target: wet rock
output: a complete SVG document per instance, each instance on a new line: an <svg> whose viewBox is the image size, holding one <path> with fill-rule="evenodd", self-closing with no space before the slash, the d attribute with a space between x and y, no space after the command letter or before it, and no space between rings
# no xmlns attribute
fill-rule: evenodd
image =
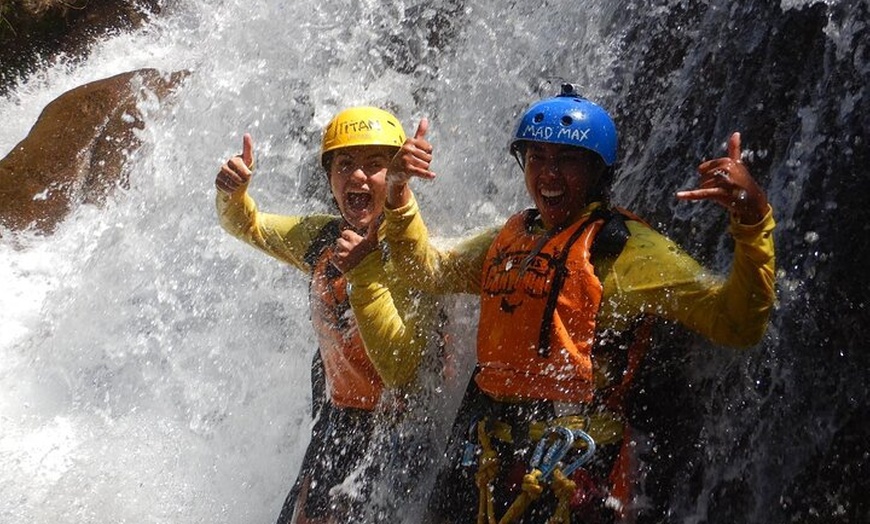
<svg viewBox="0 0 870 524"><path fill-rule="evenodd" d="M0 163L0 226L15 231L31 228L42 233L50 233L69 212L82 203L101 204L115 187L126 185L125 163L140 144L134 130L145 127L137 103L147 97L162 100L172 93L188 72L164 74L154 69L143 69L92 82L67 92L48 104L28 134Z"/></svg>
<svg viewBox="0 0 870 524"><path fill-rule="evenodd" d="M5 95L18 81L43 68L45 62L63 56L65 60L73 62L86 57L92 44L111 32L131 30L147 22L151 16L160 12L161 0L0 0L0 96Z"/></svg>

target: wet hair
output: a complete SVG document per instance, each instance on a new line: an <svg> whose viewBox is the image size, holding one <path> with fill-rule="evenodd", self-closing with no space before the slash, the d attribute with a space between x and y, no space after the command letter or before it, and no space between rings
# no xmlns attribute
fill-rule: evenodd
<svg viewBox="0 0 870 524"><path fill-rule="evenodd" d="M603 168L599 177L598 181L593 188L590 189L589 194L589 201L600 201L609 206L610 198L610 192L615 173L615 165L611 166L603 165L603 160L602 162Z"/></svg>
<svg viewBox="0 0 870 524"><path fill-rule="evenodd" d="M329 170L329 166L331 165L332 159L334 156L335 151L329 151L322 154L321 160L321 164L325 172L328 176Z"/></svg>

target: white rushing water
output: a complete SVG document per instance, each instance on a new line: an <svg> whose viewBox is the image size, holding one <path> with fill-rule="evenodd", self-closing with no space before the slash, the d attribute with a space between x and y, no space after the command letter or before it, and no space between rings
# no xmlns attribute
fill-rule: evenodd
<svg viewBox="0 0 870 524"><path fill-rule="evenodd" d="M447 144L434 167L444 173L441 182L420 191L448 225L460 231L504 217L511 210L475 206L493 170L512 167L503 153L514 111L527 101L528 73L537 67L531 33L498 19L500 5L467 3L443 32L454 53L408 48L417 71L386 66L390 37L408 29L425 37L425 23L437 13L422 9L404 30L406 3L333 0L316 5L276 1L177 2L145 29L103 41L79 66L56 64L26 82L0 104L6 125L0 129L0 150L5 154L25 135L43 107L57 95L84 83L142 67L192 71L173 103L142 105L146 115L145 144L131 165L131 189L118 192L107 208L81 207L49 237L19 236L0 245L0 363L0 463L0 522L122 522L273 522L296 472L308 439L309 363L315 346L308 320L305 277L227 236L216 223L213 178L222 160L240 149L242 132L253 133L259 168L251 191L263 209L291 214L327 209L323 192L310 199L304 182L316 176L316 147L320 130L335 111L354 104L387 105L399 115L410 134L423 114L432 117L432 141ZM422 94L439 104L419 105L413 98ZM523 197L522 185L514 183L512 201Z"/></svg>
<svg viewBox="0 0 870 524"><path fill-rule="evenodd" d="M148 125L140 134L145 143L129 166L131 188L118 191L105 208L79 207L50 237L17 234L0 242L0 523L273 523L300 463L309 435L309 364L316 345L308 318L306 277L231 238L218 225L214 209L214 175L225 158L240 151L243 132L253 135L258 168L250 190L264 211L305 214L330 209L316 159L320 130L337 110L362 103L392 108L411 134L422 116L430 117L438 181L415 186L433 229L445 236L496 223L528 203L518 168L505 150L515 117L531 99L556 92L547 82L574 81L593 99L612 101L608 82L617 67L625 77L629 65L615 63L621 35L609 25L625 6L608 2L550 2L342 0L309 3L280 0L178 0L144 29L106 39L80 65L52 64L0 101L0 156L25 136L45 104L74 86L143 67L192 72L176 95L161 105L145 99L141 105ZM790 0L784 8L802 8L807 2ZM657 140L676 135L663 128ZM681 2L661 2L663 10Z"/></svg>

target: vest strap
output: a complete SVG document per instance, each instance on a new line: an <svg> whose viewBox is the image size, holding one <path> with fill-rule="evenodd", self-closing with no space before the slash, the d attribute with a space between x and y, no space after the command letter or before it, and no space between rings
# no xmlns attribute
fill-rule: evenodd
<svg viewBox="0 0 870 524"><path fill-rule="evenodd" d="M624 247L630 235L622 215L603 208L594 210L584 224L573 232L567 241L561 254L556 262L556 269L552 285L548 295L539 334L538 353L542 358L548 357L551 350L551 329L559 295L568 275L567 260L573 246L580 237L591 225L600 220L604 220L604 223L592 242L590 249L590 260L599 259L603 257L615 257L619 255Z"/></svg>

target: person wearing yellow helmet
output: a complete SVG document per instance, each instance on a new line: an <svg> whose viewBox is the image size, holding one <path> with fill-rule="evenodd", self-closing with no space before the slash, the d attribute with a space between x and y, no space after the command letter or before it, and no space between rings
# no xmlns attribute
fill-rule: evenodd
<svg viewBox="0 0 870 524"><path fill-rule="evenodd" d="M345 513L352 510L344 500L338 501L329 491L360 469L369 450L379 406L385 405L385 391L400 392L411 387L426 349L439 343L430 335L437 332L434 301L420 299L412 288L390 281L387 254L380 247L382 214L386 196L385 175L392 158L406 140L403 128L394 115L376 107L352 107L337 114L325 128L319 157L340 215L287 216L260 212L247 190L254 174L253 138L244 134L242 154L229 158L215 177L217 190L216 205L221 225L227 232L260 250L310 275L309 298L310 315L319 345L313 364L312 376L314 428L297 480L287 497L277 522L322 522L356 520ZM380 328L387 322L400 325L388 333ZM396 358L396 347L402 347L401 358Z"/></svg>

